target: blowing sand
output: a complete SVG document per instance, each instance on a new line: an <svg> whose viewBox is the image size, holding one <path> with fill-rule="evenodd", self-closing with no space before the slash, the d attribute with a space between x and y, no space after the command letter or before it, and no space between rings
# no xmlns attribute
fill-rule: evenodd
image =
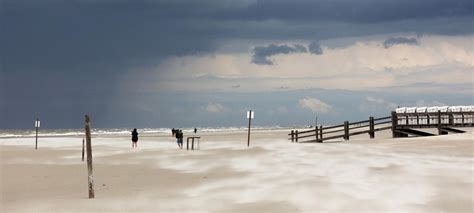
<svg viewBox="0 0 474 213"><path fill-rule="evenodd" d="M73 137L59 137L40 138L38 150L34 150L34 138L0 139L1 175L1 188L0 206L1 212L108 212L112 211L133 212L473 212L474 194L474 136L472 132L464 134L418 138L392 139L385 134L377 135L375 140L371 140L366 136L354 138L347 142L316 144L289 143L286 131L262 131L253 133L250 149L246 147L246 132L201 134L200 150L189 151L178 150L175 141L168 135L152 135L140 138L137 150L132 150L129 137L98 137L92 139L96 199L88 199L86 163L81 161L82 138Z"/></svg>

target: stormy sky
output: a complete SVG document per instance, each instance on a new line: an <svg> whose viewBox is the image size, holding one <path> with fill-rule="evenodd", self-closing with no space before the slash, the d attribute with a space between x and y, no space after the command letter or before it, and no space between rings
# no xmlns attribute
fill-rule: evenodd
<svg viewBox="0 0 474 213"><path fill-rule="evenodd" d="M255 125L291 125L312 124L316 115L323 124L388 115L396 106L473 105L474 98L473 0L252 0L39 0L2 0L0 4L0 129L31 128L36 114L40 117L45 128L82 128L84 114L91 114L94 127L173 127L242 126L246 124L245 113L249 108L255 111Z"/></svg>

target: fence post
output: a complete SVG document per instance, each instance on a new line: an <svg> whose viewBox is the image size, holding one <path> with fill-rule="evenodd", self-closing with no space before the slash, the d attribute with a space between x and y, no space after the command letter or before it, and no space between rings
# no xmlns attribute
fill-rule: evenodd
<svg viewBox="0 0 474 213"><path fill-rule="evenodd" d="M391 112L392 126L392 136L393 138L397 138L398 136L397 131L396 133L397 125L397 120L398 122L397 116L395 111L393 111ZM408 118L407 116L407 120L408 122Z"/></svg>
<svg viewBox="0 0 474 213"><path fill-rule="evenodd" d="M320 127L320 137L319 137L321 142L323 142L323 128L321 124Z"/></svg>
<svg viewBox="0 0 474 213"><path fill-rule="evenodd" d="M295 142L298 142L298 130L296 130L295 133Z"/></svg>
<svg viewBox="0 0 474 213"><path fill-rule="evenodd" d="M319 132L318 131L318 127L316 124L315 129L316 142L319 142L318 137Z"/></svg>
<svg viewBox="0 0 474 213"><path fill-rule="evenodd" d="M438 110L438 117L437 115L438 119L438 123L437 126L438 130L438 134L441 135L443 134L443 132L441 128L441 112L442 111Z"/></svg>
<svg viewBox="0 0 474 213"><path fill-rule="evenodd" d="M85 143L84 138L82 141L82 162L84 161L85 147L84 149Z"/></svg>
<svg viewBox="0 0 474 213"><path fill-rule="evenodd" d="M344 123L344 138L345 140L349 140L349 123L350 122L346 121Z"/></svg>
<svg viewBox="0 0 474 213"><path fill-rule="evenodd" d="M373 139L375 135L374 126L374 119L371 115L371 117L369 117L369 134L371 139Z"/></svg>
<svg viewBox="0 0 474 213"><path fill-rule="evenodd" d="M294 130L291 130L291 142L294 142Z"/></svg>
<svg viewBox="0 0 474 213"><path fill-rule="evenodd" d="M89 194L89 198L93 198L95 197L94 192L94 179L93 175L92 158L91 136L90 127L91 123L90 119L88 115L85 115L85 127L87 152L87 156L88 176L88 184Z"/></svg>

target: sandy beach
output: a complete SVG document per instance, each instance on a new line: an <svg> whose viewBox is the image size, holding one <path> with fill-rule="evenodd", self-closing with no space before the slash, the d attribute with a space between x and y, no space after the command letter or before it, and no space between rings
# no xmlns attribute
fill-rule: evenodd
<svg viewBox="0 0 474 213"><path fill-rule="evenodd" d="M470 132L463 134L418 138L392 139L389 132L379 134L371 141L367 135L352 138L347 142L323 143L292 143L287 140L288 130L267 130L253 132L249 149L246 145L246 131L201 133L200 150L178 150L174 139L169 135L161 134L140 136L137 150L132 150L129 137L100 136L92 138L95 191L96 199L88 199L86 162L81 161L82 137L40 137L38 150L34 150L34 138L0 138L1 176L0 212L230 212L473 212L474 194L474 133Z"/></svg>

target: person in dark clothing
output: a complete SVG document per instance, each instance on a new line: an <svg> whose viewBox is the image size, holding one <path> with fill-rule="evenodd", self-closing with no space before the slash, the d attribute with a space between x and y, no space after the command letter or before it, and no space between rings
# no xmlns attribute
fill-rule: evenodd
<svg viewBox="0 0 474 213"><path fill-rule="evenodd" d="M177 129L175 132L177 133L175 133L176 137L179 150L180 149L184 148L183 147L183 135L182 130Z"/></svg>
<svg viewBox="0 0 474 213"><path fill-rule="evenodd" d="M176 131L173 127L171 131L172 131L172 136L175 136L176 132Z"/></svg>
<svg viewBox="0 0 474 213"><path fill-rule="evenodd" d="M134 128L131 134L132 134L132 148L137 148L138 137L138 133L136 128Z"/></svg>
<svg viewBox="0 0 474 213"><path fill-rule="evenodd" d="M197 128L194 128L194 132L196 135L197 131Z"/></svg>

